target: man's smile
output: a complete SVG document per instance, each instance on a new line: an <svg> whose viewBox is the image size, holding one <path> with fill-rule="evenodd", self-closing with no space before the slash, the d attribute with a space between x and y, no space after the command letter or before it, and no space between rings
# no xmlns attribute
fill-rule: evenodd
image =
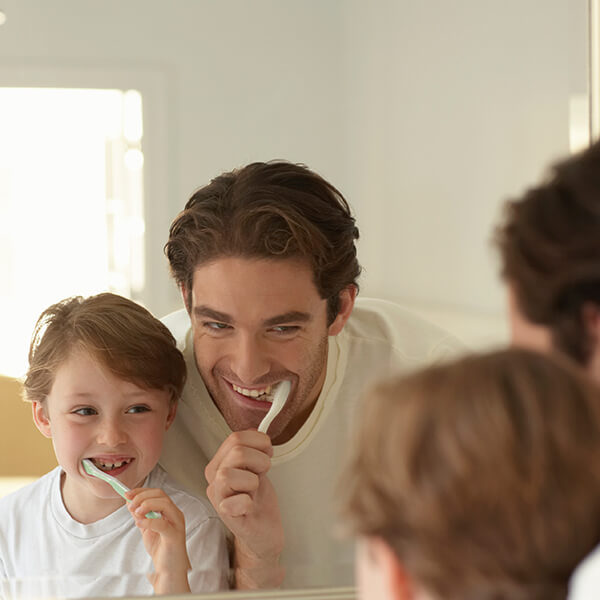
<svg viewBox="0 0 600 600"><path fill-rule="evenodd" d="M249 389L238 386L234 384L231 384L233 389L238 393L251 398L258 399L265 401L272 401L271 391L273 387L270 385L264 388L256 389Z"/></svg>

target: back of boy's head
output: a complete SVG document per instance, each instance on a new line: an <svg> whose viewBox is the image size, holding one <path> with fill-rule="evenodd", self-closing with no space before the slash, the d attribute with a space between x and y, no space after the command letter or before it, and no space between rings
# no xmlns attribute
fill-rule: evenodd
<svg viewBox="0 0 600 600"><path fill-rule="evenodd" d="M27 400L42 402L50 392L58 369L74 352L84 351L110 371L115 376L146 389L161 389L169 391L173 402L181 395L186 376L185 362L169 329L143 307L128 299L111 293L102 293L88 298L76 297L65 299L47 308L38 319L32 337L29 353L29 367L24 383L24 395Z"/></svg>
<svg viewBox="0 0 600 600"><path fill-rule="evenodd" d="M390 546L412 579L435 598L447 600L554 600L566 598L569 579L576 566L600 541L600 391L573 366L524 350L514 349L470 357L384 382L366 396L359 428L341 481L342 511L353 535L380 537Z"/></svg>

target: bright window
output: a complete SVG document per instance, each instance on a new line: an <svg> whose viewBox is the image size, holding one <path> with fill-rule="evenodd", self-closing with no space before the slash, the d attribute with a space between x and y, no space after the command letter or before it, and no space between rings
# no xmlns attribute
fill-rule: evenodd
<svg viewBox="0 0 600 600"><path fill-rule="evenodd" d="M136 299L142 295L144 286L144 244L142 124L142 98L136 91L82 89L0 88L0 259L2 334L0 349L0 373L19 377L25 373L30 335L41 311L51 304L68 296L111 291Z"/></svg>

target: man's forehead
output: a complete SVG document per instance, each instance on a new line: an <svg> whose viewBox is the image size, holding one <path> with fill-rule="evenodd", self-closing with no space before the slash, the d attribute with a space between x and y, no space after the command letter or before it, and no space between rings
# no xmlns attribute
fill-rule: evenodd
<svg viewBox="0 0 600 600"><path fill-rule="evenodd" d="M213 318L224 322L239 321L250 321L263 324L287 321L310 321L326 311L326 301L321 298L312 277L312 271L307 262L293 259L251 259L232 257L219 259L210 263L199 266L194 273L192 292L192 312L196 316Z"/></svg>
<svg viewBox="0 0 600 600"><path fill-rule="evenodd" d="M192 283L192 290L206 294L210 289L226 290L232 293L236 290L245 293L252 289L256 289L260 292L270 296L278 294L284 295L286 291L293 291L307 297L319 295L310 264L305 260L288 258L284 259L251 259L240 257L224 257L199 265L194 271Z"/></svg>

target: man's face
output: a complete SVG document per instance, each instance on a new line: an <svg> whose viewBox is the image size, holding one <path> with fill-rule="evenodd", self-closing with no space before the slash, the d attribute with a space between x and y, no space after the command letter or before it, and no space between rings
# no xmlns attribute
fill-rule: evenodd
<svg viewBox="0 0 600 600"><path fill-rule="evenodd" d="M327 301L321 298L314 283L311 269L307 262L294 259L250 259L238 257L224 257L198 267L194 273L190 307L196 365L214 402L233 431L256 428L269 409L273 386L284 380L291 381L291 390L285 406L269 428L269 434L275 443L283 443L292 437L309 415L319 394L325 378L329 335L336 335L347 319L339 315L331 326L327 327Z"/></svg>
<svg viewBox="0 0 600 600"><path fill-rule="evenodd" d="M511 340L514 345L535 351L544 353L552 351L553 346L550 330L542 325L531 322L523 313L519 305L515 290L513 285L509 284L507 288L508 303L508 308Z"/></svg>

